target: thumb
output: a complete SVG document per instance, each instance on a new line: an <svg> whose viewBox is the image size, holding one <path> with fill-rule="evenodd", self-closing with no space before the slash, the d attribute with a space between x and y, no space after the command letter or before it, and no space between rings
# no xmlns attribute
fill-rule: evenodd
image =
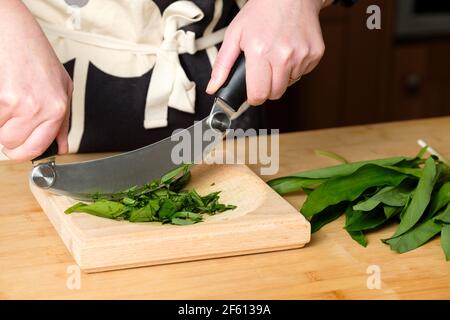
<svg viewBox="0 0 450 320"><path fill-rule="evenodd" d="M206 91L209 94L213 94L221 87L228 77L229 73L233 66L241 51L240 46L240 37L238 32L233 31L229 28L225 34L224 40L216 58L213 66L211 74L211 78L207 86Z"/></svg>

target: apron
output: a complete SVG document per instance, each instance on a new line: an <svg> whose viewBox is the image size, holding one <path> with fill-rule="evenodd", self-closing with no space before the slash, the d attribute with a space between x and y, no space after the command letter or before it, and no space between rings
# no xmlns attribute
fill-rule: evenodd
<svg viewBox="0 0 450 320"><path fill-rule="evenodd" d="M74 88L70 115L69 152L94 152L123 151L139 148L169 136L176 128L185 128L208 115L214 98L204 93L226 27L246 1L216 0L172 1L168 0L22 0L38 21L60 60L73 80ZM261 118L256 110L240 118L236 125L242 128L259 128Z"/></svg>

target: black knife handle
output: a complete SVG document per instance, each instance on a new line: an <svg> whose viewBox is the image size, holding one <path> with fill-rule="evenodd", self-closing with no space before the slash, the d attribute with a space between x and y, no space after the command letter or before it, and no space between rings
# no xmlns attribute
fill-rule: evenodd
<svg viewBox="0 0 450 320"><path fill-rule="evenodd" d="M36 161L51 157L52 157L58 154L58 145L56 140L55 139L52 143L43 154L37 157L32 160L33 162Z"/></svg>
<svg viewBox="0 0 450 320"><path fill-rule="evenodd" d="M216 94L216 97L222 100L235 111L237 111L243 102L247 100L246 80L245 63L245 58L243 53L241 52L232 69L228 78L222 87L218 91Z"/></svg>

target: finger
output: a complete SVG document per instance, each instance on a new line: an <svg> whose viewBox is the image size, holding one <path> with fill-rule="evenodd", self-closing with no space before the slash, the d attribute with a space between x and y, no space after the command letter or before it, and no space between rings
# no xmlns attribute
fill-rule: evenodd
<svg viewBox="0 0 450 320"><path fill-rule="evenodd" d="M241 51L240 46L240 33L229 28L226 33L225 37L217 56L214 63L211 74L211 78L207 86L206 92L209 94L213 94L221 87L228 77L229 73L233 66Z"/></svg>
<svg viewBox="0 0 450 320"><path fill-rule="evenodd" d="M8 158L22 161L27 160L31 160L42 154L51 144L58 133L59 127L54 121L46 121L33 130L33 131L26 141L18 147L13 149L5 148L4 147L3 152Z"/></svg>
<svg viewBox="0 0 450 320"><path fill-rule="evenodd" d="M15 108L18 104L19 100L17 95L12 94L13 90L2 90L1 94L0 95L0 127L2 127L7 121L13 117Z"/></svg>
<svg viewBox="0 0 450 320"><path fill-rule="evenodd" d="M269 99L274 100L281 98L281 97L285 92L289 84L290 74L291 73L288 67L286 66L273 66L272 64L272 75L271 92L269 98Z"/></svg>
<svg viewBox="0 0 450 320"><path fill-rule="evenodd" d="M12 116L10 109L10 108L5 107L0 105L0 129Z"/></svg>
<svg viewBox="0 0 450 320"><path fill-rule="evenodd" d="M310 54L308 58L308 62L305 68L304 74L308 74L309 73L317 67L323 56L325 51L325 46L323 42L315 44L310 48Z"/></svg>
<svg viewBox="0 0 450 320"><path fill-rule="evenodd" d="M305 75L309 73L316 68L320 61L321 60L315 60L311 61L306 65L305 70L303 74Z"/></svg>
<svg viewBox="0 0 450 320"><path fill-rule="evenodd" d="M306 58L303 58L292 70L289 79L289 86L290 86L299 81L305 73L306 68L308 67L309 63Z"/></svg>
<svg viewBox="0 0 450 320"><path fill-rule="evenodd" d="M267 100L270 94L271 90L272 74L272 70L270 64L267 59L263 58L259 56L246 53L246 85L247 89L248 103L253 106L261 105L265 101Z"/></svg>
<svg viewBox="0 0 450 320"><path fill-rule="evenodd" d="M32 132L40 123L36 116L30 119L29 117L14 117L7 121L0 129L0 143L4 146L9 149L13 149L23 144Z"/></svg>

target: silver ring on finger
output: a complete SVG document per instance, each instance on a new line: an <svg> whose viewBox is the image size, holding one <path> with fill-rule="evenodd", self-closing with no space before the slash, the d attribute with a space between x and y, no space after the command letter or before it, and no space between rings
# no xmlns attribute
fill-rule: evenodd
<svg viewBox="0 0 450 320"><path fill-rule="evenodd" d="M302 77L302 75L301 75L296 78L294 78L290 77L289 80L289 86L290 86L295 83L299 81Z"/></svg>

